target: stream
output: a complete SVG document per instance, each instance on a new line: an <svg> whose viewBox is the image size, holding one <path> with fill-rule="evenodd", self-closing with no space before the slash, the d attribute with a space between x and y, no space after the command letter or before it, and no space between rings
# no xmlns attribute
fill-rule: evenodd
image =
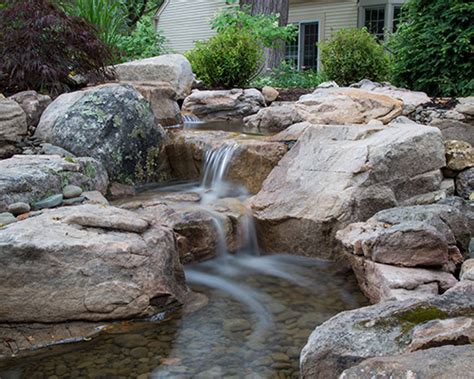
<svg viewBox="0 0 474 379"><path fill-rule="evenodd" d="M34 354L11 360L0 371L0 379L114 378L291 378L299 378L299 355L313 329L337 313L367 305L367 301L359 290L354 276L350 273L341 273L332 263L288 254L262 255L258 248L253 220L251 216L242 218L245 240L239 252L230 255L225 245L225 236L220 237L218 256L211 260L186 266L185 271L188 285L193 291L206 295L208 303L192 313L179 311L159 321L137 321L125 322L89 341L55 346L43 349ZM203 169L203 181L162 189L149 189L136 197L155 196L169 192L198 194L201 200L198 206L205 207L220 198L233 197L244 201L248 196L245 190L225 181L226 172L236 147L229 144L208 152ZM219 217L215 226L219 230Z"/></svg>

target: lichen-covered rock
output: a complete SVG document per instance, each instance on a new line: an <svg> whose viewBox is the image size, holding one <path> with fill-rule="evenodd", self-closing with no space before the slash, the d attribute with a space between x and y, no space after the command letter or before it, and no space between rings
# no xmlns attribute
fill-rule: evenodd
<svg viewBox="0 0 474 379"><path fill-rule="evenodd" d="M187 291L184 281L184 273L180 264L173 232L160 225L152 224L129 211L101 205L82 205L74 207L67 207L46 211L41 215L9 225L0 230L0 295L2 302L1 322L40 322L47 323L74 320L97 321L149 316L167 309L174 302L181 302Z"/></svg>
<svg viewBox="0 0 474 379"><path fill-rule="evenodd" d="M191 65L184 55L178 54L168 54L129 62L116 65L114 68L118 79L122 81L135 81L140 82L157 81L168 82L176 92L178 99L183 99L190 93L194 79Z"/></svg>
<svg viewBox="0 0 474 379"><path fill-rule="evenodd" d="M102 164L92 158L81 158L65 159L58 156L35 155L31 156L20 155L0 161L0 212L7 210L9 205L19 202L30 204L45 198L53 194L61 193L64 186L72 184L87 190L96 190L105 194L108 186L108 178L107 173Z"/></svg>
<svg viewBox="0 0 474 379"><path fill-rule="evenodd" d="M16 152L15 143L19 141L21 138L27 134L27 121L26 114L18 104L17 102L8 99L0 98L0 159L11 157Z"/></svg>
<svg viewBox="0 0 474 379"><path fill-rule="evenodd" d="M365 220L381 210L403 204L412 204L417 197L440 189L442 178L440 170L445 164L443 143L439 129L415 125L407 125L375 127L360 125L341 126L299 124L304 131L296 143L267 177L260 192L251 200L262 246L265 250L275 252L291 252L299 254L329 258L336 256L334 236L337 230L352 222Z"/></svg>
<svg viewBox="0 0 474 379"><path fill-rule="evenodd" d="M464 141L450 140L445 143L447 163L446 167L451 170L456 171L461 171L467 168L474 167L474 148L468 143Z"/></svg>
<svg viewBox="0 0 474 379"><path fill-rule="evenodd" d="M27 122L30 133L34 131L39 122L41 116L44 111L51 102L52 101L49 96L37 93L36 91L31 90L17 93L10 97L9 99L16 101L24 111L27 117Z"/></svg>
<svg viewBox="0 0 474 379"><path fill-rule="evenodd" d="M138 91L129 85L119 85L114 84L90 88L86 90L60 95L44 112L36 131L35 136L69 151L78 156L90 156L101 162L106 168L111 180L129 183L143 183L149 181L160 181L167 177L167 163L163 156L164 152L165 133L161 126L156 124L154 115L149 104Z"/></svg>
<svg viewBox="0 0 474 379"><path fill-rule="evenodd" d="M303 379L337 378L343 371L359 364L366 359L383 356L396 356L413 350L414 329L425 327L432 321L464 317L473 318L474 306L474 282L466 282L458 284L440 296L435 296L422 301L413 299L404 301L387 302L338 314L314 330L302 352L300 360L301 375ZM431 334L431 341L439 343L433 346L452 345L458 330L454 329L444 329L448 334L451 330L453 339L445 335L441 341L438 333ZM425 339L425 345L430 342Z"/></svg>
<svg viewBox="0 0 474 379"><path fill-rule="evenodd" d="M194 90L185 100L183 104L182 110L184 114L191 114L203 120L215 121L218 120L241 120L245 117L256 113L265 106L265 100L261 92L255 89L233 89L231 90L219 90L215 91L211 90L204 91Z"/></svg>
<svg viewBox="0 0 474 379"><path fill-rule="evenodd" d="M461 172L457 175L455 180L456 190L457 194L467 200L473 200L474 188L474 167L465 170Z"/></svg>

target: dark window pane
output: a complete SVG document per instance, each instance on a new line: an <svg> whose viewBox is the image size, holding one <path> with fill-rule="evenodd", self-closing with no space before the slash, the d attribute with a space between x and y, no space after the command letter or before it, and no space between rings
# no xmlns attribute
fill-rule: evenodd
<svg viewBox="0 0 474 379"><path fill-rule="evenodd" d="M394 10L393 25L393 32L396 32L399 23L401 18L402 14L401 6L394 6Z"/></svg>
<svg viewBox="0 0 474 379"><path fill-rule="evenodd" d="M319 36L318 25L318 21L313 23L306 23L301 25L302 29L301 33L303 42L303 47L301 63L301 69L305 70L310 69L317 69L318 56L318 52L317 45Z"/></svg>
<svg viewBox="0 0 474 379"><path fill-rule="evenodd" d="M380 39L383 39L384 35L385 19L385 7L375 7L373 8L365 8L365 26L368 30L368 31L376 36Z"/></svg>
<svg viewBox="0 0 474 379"><path fill-rule="evenodd" d="M291 42L287 42L286 47L285 61L291 65L292 67L297 68L298 66L298 56L299 32Z"/></svg>

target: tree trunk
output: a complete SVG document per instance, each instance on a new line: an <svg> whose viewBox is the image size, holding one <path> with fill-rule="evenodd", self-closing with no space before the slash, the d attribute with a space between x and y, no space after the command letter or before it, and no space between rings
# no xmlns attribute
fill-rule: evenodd
<svg viewBox="0 0 474 379"><path fill-rule="evenodd" d="M247 5L251 5L252 14L266 14L279 13L279 26L285 26L288 24L289 4L289 0L241 0L240 3L241 7ZM265 55L266 61L265 65L266 69L271 69L279 66L285 55L285 47L282 42L281 47L277 47L269 49L265 48Z"/></svg>

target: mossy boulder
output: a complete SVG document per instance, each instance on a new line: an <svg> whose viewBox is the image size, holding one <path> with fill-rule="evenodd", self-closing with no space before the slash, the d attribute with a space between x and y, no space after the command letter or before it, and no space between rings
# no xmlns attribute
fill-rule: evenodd
<svg viewBox="0 0 474 379"><path fill-rule="evenodd" d="M142 183L152 181L158 181L166 176L165 159L163 159L165 134L164 130L156 121L150 105L139 92L129 85L115 84L110 84L91 88L86 90L62 95L55 100L45 111L36 130L35 136L69 151L78 156L90 156L102 162L106 168L111 180L132 184Z"/></svg>

